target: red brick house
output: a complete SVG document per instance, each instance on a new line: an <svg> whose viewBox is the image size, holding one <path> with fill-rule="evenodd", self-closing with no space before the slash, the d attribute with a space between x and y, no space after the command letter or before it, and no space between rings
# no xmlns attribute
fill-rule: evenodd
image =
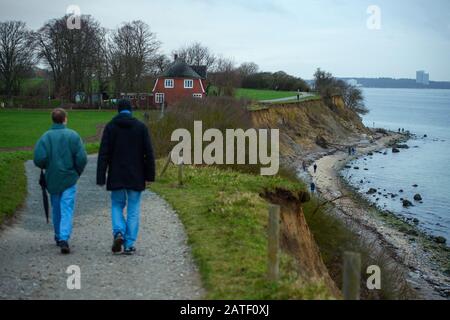
<svg viewBox="0 0 450 320"><path fill-rule="evenodd" d="M186 63L176 58L175 60L157 79L152 91L153 95L153 102L157 105L165 104L169 105L181 99L190 97L195 98L204 98L206 95L206 66L190 66Z"/></svg>

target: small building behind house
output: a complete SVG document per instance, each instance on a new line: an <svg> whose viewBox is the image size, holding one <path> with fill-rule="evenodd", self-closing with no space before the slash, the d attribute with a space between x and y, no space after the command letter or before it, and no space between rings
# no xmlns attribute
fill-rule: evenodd
<svg viewBox="0 0 450 320"><path fill-rule="evenodd" d="M149 93L121 93L120 96L121 99L129 99L134 108L141 109L143 109L151 107L154 105L153 100L153 94Z"/></svg>

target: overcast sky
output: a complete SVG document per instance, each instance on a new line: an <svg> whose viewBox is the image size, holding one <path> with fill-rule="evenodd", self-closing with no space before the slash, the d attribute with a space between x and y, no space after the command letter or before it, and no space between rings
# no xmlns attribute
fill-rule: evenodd
<svg viewBox="0 0 450 320"><path fill-rule="evenodd" d="M38 0L0 0L0 21L11 20L24 20L32 29L38 29L46 20L64 15L68 6L74 4L79 6L83 14L92 14L104 27L112 29L118 27L122 22L140 19L148 23L163 45L162 50L168 54L178 47L197 41L209 47L215 52L234 59L237 63L254 60L263 70L270 71L282 70L309 80L317 67L330 71L337 76L414 78L416 70L424 69L430 73L431 80L450 80L450 1L446 0L250 0L129 0L125 1L103 0ZM367 20L372 17L367 11L371 5L377 5L381 11L381 29L368 29Z"/></svg>

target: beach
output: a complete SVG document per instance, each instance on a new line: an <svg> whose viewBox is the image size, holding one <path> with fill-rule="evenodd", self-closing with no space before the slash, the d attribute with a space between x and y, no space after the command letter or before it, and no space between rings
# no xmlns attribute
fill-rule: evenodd
<svg viewBox="0 0 450 320"><path fill-rule="evenodd" d="M449 298L450 284L449 277L444 274L439 262L435 260L436 253L429 249L420 235L412 235L399 230L382 217L379 210L361 199L356 191L349 187L341 177L340 172L349 162L357 157L383 149L395 142L407 139L405 135L392 132L385 134L374 132L371 138L363 137L359 140L352 141L357 155L350 156L347 150L337 150L316 160L318 172L314 173L313 164L308 169L309 174L316 187L319 194L324 200L333 203L333 213L339 216L346 221L348 225L355 229L364 241L373 244L375 248L387 254L402 267L410 286L416 290L420 298L433 299ZM393 215L388 219L396 219Z"/></svg>

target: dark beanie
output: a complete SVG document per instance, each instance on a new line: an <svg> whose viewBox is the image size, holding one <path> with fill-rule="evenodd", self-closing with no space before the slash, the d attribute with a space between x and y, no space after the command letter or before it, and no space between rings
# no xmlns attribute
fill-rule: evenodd
<svg viewBox="0 0 450 320"><path fill-rule="evenodd" d="M118 112L125 111L123 110L127 110L131 111L132 109L132 107L130 101L127 99L120 99L118 102Z"/></svg>

